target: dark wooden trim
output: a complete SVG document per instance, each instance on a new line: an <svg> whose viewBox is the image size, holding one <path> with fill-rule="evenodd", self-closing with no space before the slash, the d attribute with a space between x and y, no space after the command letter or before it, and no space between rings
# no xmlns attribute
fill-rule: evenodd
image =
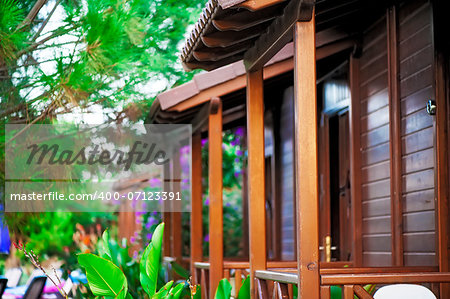
<svg viewBox="0 0 450 299"><path fill-rule="evenodd" d="M223 277L223 194L222 196L223 188L222 151L222 103L220 103L217 111L211 111L216 113L209 115L209 128L208 132L209 140L209 159L208 163L209 167L209 232L210 241L209 246L209 258L211 262L209 281L210 283L210 298L213 298L219 282Z"/></svg>
<svg viewBox="0 0 450 299"><path fill-rule="evenodd" d="M450 44L448 40L448 30L450 23L446 8L448 4L447 1L438 1L432 1L433 21L434 70L435 80L434 82L436 102L437 107L435 124L436 128L436 176L437 216L437 227L438 241L437 248L439 271L444 272L449 272L449 221L448 217L449 209L449 185L450 181L449 168L449 158L448 156L449 144L448 132L449 128L449 117L448 119L450 96ZM448 284L441 284L441 298L446 298L450 297L450 289Z"/></svg>
<svg viewBox="0 0 450 299"><path fill-rule="evenodd" d="M320 293L319 270L319 217L318 208L319 204L318 187L318 142L317 133L318 129L316 77L315 20L313 11L311 20L306 22L297 22L295 26L294 45L294 117L295 121L294 130L295 184L297 220L296 226L297 242L298 277L298 298L319 298Z"/></svg>
<svg viewBox="0 0 450 299"><path fill-rule="evenodd" d="M402 179L401 122L399 78L398 35L397 14L395 6L390 6L387 11L387 33L388 55L388 86L390 114L389 116L390 136L390 167L391 189L391 211L392 255L392 264L396 266L403 266L403 222L402 199Z"/></svg>
<svg viewBox="0 0 450 299"><path fill-rule="evenodd" d="M172 231L171 229L172 223L172 214L168 205L170 203L166 202L164 205L163 218L165 225L165 232L163 238L163 256L172 256L172 251L171 235ZM167 162L169 163L164 164L163 169L163 176L164 180L163 185L164 191L168 192L172 192L171 187L171 161Z"/></svg>
<svg viewBox="0 0 450 299"><path fill-rule="evenodd" d="M247 73L247 137L248 159L248 191L249 239L249 254L250 262L251 290L252 294L256 295L255 277L254 274L256 270L262 270L266 269L267 250L266 247L266 226L265 203L265 166L264 143L264 117L263 72L261 68L259 70Z"/></svg>
<svg viewBox="0 0 450 299"><path fill-rule="evenodd" d="M361 143L360 120L361 119L360 110L361 105L359 92L360 88L359 75L359 58L352 56L350 58L350 76L351 102L349 110L350 116L350 163L351 179L350 177L352 208L351 208L353 224L353 255L352 259L354 263L355 267L362 266L363 262L362 241L362 198L361 165Z"/></svg>
<svg viewBox="0 0 450 299"><path fill-rule="evenodd" d="M340 285L357 284L361 285L366 284L382 284L405 283L440 283L438 282L446 283L450 282L450 273L430 272L424 273L381 273L359 274L344 274L322 275L321 278L321 283L324 285Z"/></svg>
<svg viewBox="0 0 450 299"><path fill-rule="evenodd" d="M175 258L179 264L182 258L182 232L181 205L181 201L172 201L172 213L171 221L172 219L171 232L171 237L172 249L171 256ZM173 153L172 168L172 173L171 177L172 181L172 192L181 192L181 187L180 182L181 176L180 153L180 149L176 148Z"/></svg>
<svg viewBox="0 0 450 299"><path fill-rule="evenodd" d="M195 262L201 262L203 258L203 216L202 212L203 208L202 187L202 155L201 134L197 133L192 136L192 164L191 199L190 232L191 230L190 257L190 263L191 275L194 275L195 271ZM198 281L193 281L197 284L201 282Z"/></svg>
<svg viewBox="0 0 450 299"><path fill-rule="evenodd" d="M263 68L264 65L292 39L293 30L294 26L297 21L307 21L311 20L313 14L314 2L313 0L301 0L297 1L291 1L285 8L282 15L276 18L266 30L265 33L261 34L254 44L254 46L247 51L244 56L244 64L247 71L252 71Z"/></svg>

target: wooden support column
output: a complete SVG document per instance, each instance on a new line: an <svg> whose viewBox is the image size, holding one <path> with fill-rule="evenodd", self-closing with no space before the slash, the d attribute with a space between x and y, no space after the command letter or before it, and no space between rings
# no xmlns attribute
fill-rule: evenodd
<svg viewBox="0 0 450 299"><path fill-rule="evenodd" d="M297 219L296 231L297 235L297 257L299 286L298 291L298 298L319 298L320 294L319 269L319 219L318 208L319 204L318 187L318 149L317 128L318 124L317 117L316 74L315 43L315 20L313 12L311 21L295 23L294 44L294 106L295 126L294 130L295 158L295 184Z"/></svg>
<svg viewBox="0 0 450 299"><path fill-rule="evenodd" d="M251 293L255 298L257 293L255 275L255 270L266 270L266 232L265 199L265 178L264 133L264 109L263 86L263 72L260 68L259 70L247 73L247 137L248 159L248 198L249 202L248 206L249 226L249 253L251 284Z"/></svg>
<svg viewBox="0 0 450 299"><path fill-rule="evenodd" d="M436 118L435 122L436 130L436 186L437 206L436 210L438 241L437 239L438 263L440 272L449 272L449 206L449 187L450 182L449 173L449 143L448 132L449 128L450 80L450 44L448 41L448 27L450 24L446 8L447 2L439 0L433 2L434 54L435 85L436 107ZM450 288L449 284L440 284L440 298L450 298Z"/></svg>
<svg viewBox="0 0 450 299"><path fill-rule="evenodd" d="M350 59L350 82L351 94L350 117L350 151L351 190L353 229L353 249L352 247L354 267L362 267L362 196L361 173L361 154L360 109L360 100L359 91L360 87L359 76L359 59L353 56Z"/></svg>
<svg viewBox="0 0 450 299"><path fill-rule="evenodd" d="M211 109L209 116L209 159L208 163L209 167L209 198L210 202L209 207L209 236L210 240L209 247L210 273L210 298L213 298L219 282L223 277L223 199L222 195L223 189L222 151L222 106L219 98L214 98L210 101L219 101L218 105L211 105L215 109Z"/></svg>
<svg viewBox="0 0 450 299"><path fill-rule="evenodd" d="M203 241L203 237L202 218L203 220L202 211L203 206L202 191L202 156L201 133L195 133L192 138L192 163L191 167L192 171L191 188L191 213L190 217L191 243L190 253L191 259L191 263L190 268L192 277L195 279L195 262L200 262L203 258L203 253L202 249ZM194 281L195 285L199 283L199 281Z"/></svg>
<svg viewBox="0 0 450 299"><path fill-rule="evenodd" d="M391 262L393 266L401 266L404 264L403 257L403 221L402 198L402 153L401 146L402 142L401 135L401 105L400 100L399 77L398 36L397 15L395 6L391 6L387 12L388 64L388 87L389 91L390 133L390 167L391 189L391 208L392 258Z"/></svg>
<svg viewBox="0 0 450 299"><path fill-rule="evenodd" d="M176 258L177 262L180 263L182 259L182 220L181 222L182 213L180 212L181 208L181 201L172 201L172 206L173 210L171 219L172 223L171 227L172 257ZM181 192L181 176L180 153L180 147L177 147L173 154L172 169L172 173L171 177L172 181L172 188L171 192L178 193L176 192Z"/></svg>
<svg viewBox="0 0 450 299"><path fill-rule="evenodd" d="M172 224L172 215L170 211L170 202L164 202L163 220L165 225L163 240L163 256L171 256L172 252L171 234L172 232L171 228ZM168 163L164 164L163 169L163 187L164 191L169 192L171 191L171 159Z"/></svg>

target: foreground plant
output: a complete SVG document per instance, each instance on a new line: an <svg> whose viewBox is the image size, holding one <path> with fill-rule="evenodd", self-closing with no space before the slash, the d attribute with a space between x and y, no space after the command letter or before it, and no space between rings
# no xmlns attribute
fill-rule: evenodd
<svg viewBox="0 0 450 299"><path fill-rule="evenodd" d="M23 242L19 242L17 243L13 243L16 249L23 252L24 256L32 263L34 267L42 271L45 276L54 284L59 292L63 297L67 299L69 297L68 296L64 290L59 286L61 286L61 282L57 274L55 269L53 268L54 273L57 281L54 280L47 272L43 267L40 262L37 255L35 254L33 250L29 250L26 248L26 244L22 243Z"/></svg>
<svg viewBox="0 0 450 299"><path fill-rule="evenodd" d="M229 281L225 278L220 281L214 297L216 299L229 299L231 298L231 294L232 286ZM250 278L248 275L247 277L243 282L236 299L249 299L250 297Z"/></svg>
<svg viewBox="0 0 450 299"><path fill-rule="evenodd" d="M89 287L95 296L104 297L111 297L120 299L125 298L133 298L129 291L127 278L123 272L113 261L113 256L109 247L108 239L109 239L107 231L103 235L103 247L100 254L101 256L89 253L78 255L78 260L80 265L85 268ZM175 286L172 280L158 290L157 288L159 272L161 268L161 253L164 227L164 223L160 223L155 230L151 241L144 251L139 264L139 269L140 283L148 298L166 298L177 299L181 297L186 283L180 283ZM191 298L197 297L200 293L197 287L191 287Z"/></svg>

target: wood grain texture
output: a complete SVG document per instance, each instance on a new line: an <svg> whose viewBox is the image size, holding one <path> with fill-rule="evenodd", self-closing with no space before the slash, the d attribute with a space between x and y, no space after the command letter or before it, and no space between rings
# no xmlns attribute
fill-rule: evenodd
<svg viewBox="0 0 450 299"><path fill-rule="evenodd" d="M249 252L250 264L251 286L251 294L256 295L256 287L254 274L256 270L262 270L266 269L266 235L265 231L266 227L265 204L265 180L264 129L264 109L263 86L263 73L261 69L254 72L247 73L247 135L248 157L248 190L249 212Z"/></svg>
<svg viewBox="0 0 450 299"><path fill-rule="evenodd" d="M389 79L388 68L388 46L387 21L386 16L382 16L365 31L363 39L360 72L365 81L359 84L360 105L361 109L360 120L361 174L362 208L361 212L362 222L361 230L362 236L362 266L386 266L391 265L391 194L390 190L391 186L390 131L390 121L389 96L391 92L388 86Z"/></svg>
<svg viewBox="0 0 450 299"><path fill-rule="evenodd" d="M390 150L391 198L391 215L392 249L392 261L395 266L403 266L403 243L402 194L402 181L401 177L402 173L401 128L400 94L399 77L401 76L398 57L398 19L396 6L393 6L388 9L387 13L388 65L388 80L389 104Z"/></svg>
<svg viewBox="0 0 450 299"><path fill-rule="evenodd" d="M209 207L209 235L210 239L209 246L209 254L211 265L209 279L209 284L210 298L213 298L219 282L223 277L223 194L222 196L223 188L222 151L222 103L220 102L217 112L209 115L209 128L208 132L209 144L209 159L208 163L209 167L209 198L210 202Z"/></svg>
<svg viewBox="0 0 450 299"><path fill-rule="evenodd" d="M318 214L318 150L317 127L318 123L317 112L315 44L315 21L313 12L313 20L306 22L299 22L295 24L294 47L294 65L295 99L294 103L295 123L295 163L297 219L297 243L298 271L298 298L319 298L320 293L319 272L319 242L318 237L319 231Z"/></svg>
<svg viewBox="0 0 450 299"><path fill-rule="evenodd" d="M202 211L203 209L202 186L202 155L201 134L197 133L192 136L192 163L191 200L191 206L192 204L190 219L191 241L190 247L191 269L191 273L195 273L195 262L201 262L203 258L203 215ZM201 282L197 281L193 282L197 284Z"/></svg>
<svg viewBox="0 0 450 299"><path fill-rule="evenodd" d="M359 75L360 59L352 56L350 59L350 87L351 91L350 120L350 168L351 206L351 217L353 220L353 249L352 247L354 265L357 267L362 265L362 247L362 217L363 211L361 182L362 178L361 159L361 148L364 141L360 139L361 134L360 127L361 109L359 89L360 87Z"/></svg>

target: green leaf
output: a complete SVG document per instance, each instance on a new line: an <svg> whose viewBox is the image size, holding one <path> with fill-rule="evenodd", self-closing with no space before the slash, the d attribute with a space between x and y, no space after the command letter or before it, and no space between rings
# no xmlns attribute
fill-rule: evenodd
<svg viewBox="0 0 450 299"><path fill-rule="evenodd" d="M183 284L185 283L180 283L174 287L170 292L170 295L168 295L174 299L179 299L181 295L185 285Z"/></svg>
<svg viewBox="0 0 450 299"><path fill-rule="evenodd" d="M172 286L174 282L172 281L170 281L160 289L157 293L152 296L152 299L156 299L165 298L168 294L171 289Z"/></svg>
<svg viewBox="0 0 450 299"><path fill-rule="evenodd" d="M100 240L98 249L100 256L104 258L112 261L112 257L110 248L109 243L109 233L107 229L103 232L102 237L102 239Z"/></svg>
<svg viewBox="0 0 450 299"><path fill-rule="evenodd" d="M94 295L98 296L113 297L121 299L126 297L128 289L128 284L124 273L115 265L110 261L90 253L88 254L82 254L78 255L78 263L85 268L89 286Z"/></svg>
<svg viewBox="0 0 450 299"><path fill-rule="evenodd" d="M189 279L190 273L190 272L185 269L179 264L176 262L171 262L172 270L178 275L182 278L186 280Z"/></svg>
<svg viewBox="0 0 450 299"><path fill-rule="evenodd" d="M149 254L152 247L152 246L151 242L146 248L143 253L140 262L139 266L140 270L140 279L141 285L146 293L151 296L150 291L150 287L151 283L150 279L147 274L146 267Z"/></svg>
<svg viewBox="0 0 450 299"><path fill-rule="evenodd" d="M250 299L250 276L247 276L242 285L239 291L237 299Z"/></svg>
<svg viewBox="0 0 450 299"><path fill-rule="evenodd" d="M330 294L331 294L330 298L333 299L341 299L342 297L342 288L338 286L331 286L330 289Z"/></svg>
<svg viewBox="0 0 450 299"><path fill-rule="evenodd" d="M147 281L148 289L147 293L151 297L156 291L158 278L158 274L161 266L161 252L163 239L164 227L164 223L160 223L156 228L153 235L151 242L147 247L150 247L148 255L146 261L145 260L146 271L148 278L148 283Z"/></svg>
<svg viewBox="0 0 450 299"><path fill-rule="evenodd" d="M224 278L225 279L220 280L218 287L215 294L215 299L230 299L231 295L232 286L228 280Z"/></svg>

